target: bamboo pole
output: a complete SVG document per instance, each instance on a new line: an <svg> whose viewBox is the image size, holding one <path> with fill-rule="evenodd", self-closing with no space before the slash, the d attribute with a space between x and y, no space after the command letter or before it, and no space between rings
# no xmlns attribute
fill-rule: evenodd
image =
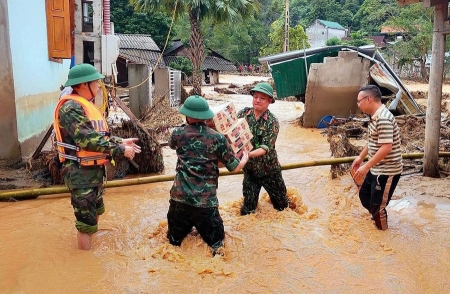
<svg viewBox="0 0 450 294"><path fill-rule="evenodd" d="M42 195L61 194L70 192L66 186L57 186L55 187L25 189L13 190L0 193L0 200L19 199L35 198ZM173 181L175 175L156 175L158 176L153 176L120 180L109 181L104 186L108 188L155 183L160 182ZM286 164L281 166L282 170L286 170L317 166L348 163L352 163L356 157L345 157L341 158L333 158ZM411 153L407 154L402 154L403 159L418 159L423 157L425 153ZM235 173L227 171L220 171L218 176L229 176L243 173L242 171ZM450 157L450 152L440 152L438 157Z"/></svg>

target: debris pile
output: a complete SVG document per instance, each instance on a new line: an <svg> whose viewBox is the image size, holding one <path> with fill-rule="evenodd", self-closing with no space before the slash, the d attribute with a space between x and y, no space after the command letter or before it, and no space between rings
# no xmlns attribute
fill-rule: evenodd
<svg viewBox="0 0 450 294"><path fill-rule="evenodd" d="M356 121L350 120L340 125L334 126L328 126L325 132L329 143L332 156L336 158L357 156L361 151L367 142L367 123L360 121ZM401 138L401 153L411 153L424 152L425 130L425 115L402 115L395 118L400 128ZM447 119L441 122L441 131L439 151L444 152L450 151L450 120ZM351 164L337 164L331 166L331 174L333 179L349 172ZM440 158L438 162L438 170L445 176L450 175L450 158ZM405 167L420 170L423 164L422 160L405 160Z"/></svg>
<svg viewBox="0 0 450 294"><path fill-rule="evenodd" d="M231 84L226 88L224 88L214 87L214 91L224 94L241 94L248 95L250 94L250 90L255 87L255 85L261 82L266 82L270 84L274 90L274 98L277 99L275 85L273 79L269 79L268 81L256 81L250 84L246 84L241 86L235 84Z"/></svg>

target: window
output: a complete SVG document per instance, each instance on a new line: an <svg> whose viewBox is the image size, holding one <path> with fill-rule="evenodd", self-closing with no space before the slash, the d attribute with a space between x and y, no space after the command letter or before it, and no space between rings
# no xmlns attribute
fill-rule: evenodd
<svg viewBox="0 0 450 294"><path fill-rule="evenodd" d="M74 0L46 0L47 27L48 47L49 55L50 59L70 59L72 55L73 49L72 42L73 44L73 38L71 33L73 30L73 22L71 16L73 14L74 4Z"/></svg>
<svg viewBox="0 0 450 294"><path fill-rule="evenodd" d="M82 13L83 17L82 26L82 31L85 32L93 32L93 5L92 1L87 1L83 0L82 3Z"/></svg>

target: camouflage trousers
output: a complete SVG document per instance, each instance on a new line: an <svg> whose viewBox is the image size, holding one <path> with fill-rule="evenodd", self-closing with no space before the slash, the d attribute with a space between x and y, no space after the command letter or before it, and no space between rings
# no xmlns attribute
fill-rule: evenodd
<svg viewBox="0 0 450 294"><path fill-rule="evenodd" d="M104 190L101 186L99 187L95 187L79 189L71 189L71 203L73 207L75 218L76 216L75 226L77 230L83 233L90 234L97 232L98 226L97 216L103 214L105 211L103 200L103 194Z"/></svg>
<svg viewBox="0 0 450 294"><path fill-rule="evenodd" d="M172 200L170 200L170 206L167 214L168 224L168 231L167 236L171 245L180 246L183 240L191 231L192 227L195 227L204 241L214 250L222 246L224 237L225 236L224 231L223 221L220 215L217 207L206 208L196 207L192 206Z"/></svg>
<svg viewBox="0 0 450 294"><path fill-rule="evenodd" d="M241 215L246 215L251 213L255 213L257 206L260 192L262 187L266 190L269 196L273 206L276 210L281 211L288 207L289 203L289 200L286 195L287 190L283 179L281 171L272 174L264 177L257 178L252 176L247 173L244 173L243 188L243 193L244 199L243 204L241 210Z"/></svg>

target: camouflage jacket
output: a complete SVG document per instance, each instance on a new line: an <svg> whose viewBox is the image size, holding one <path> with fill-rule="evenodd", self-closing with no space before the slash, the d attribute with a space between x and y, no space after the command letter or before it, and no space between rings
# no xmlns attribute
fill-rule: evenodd
<svg viewBox="0 0 450 294"><path fill-rule="evenodd" d="M121 138L114 137L107 139L103 136L95 131L90 120L86 117L83 109L80 104L73 101L68 101L62 105L59 111L59 121L61 129L62 141L72 145L79 145L83 150L102 152L112 156L124 154L124 146L120 145ZM65 182L69 189L85 188L98 186L103 184L103 180L105 176L105 166L80 166L77 161L69 160L65 160L63 164L62 173ZM66 149L66 153L75 156L75 150Z"/></svg>
<svg viewBox="0 0 450 294"><path fill-rule="evenodd" d="M258 178L269 175L277 171L281 171L281 168L275 148L275 145L279 131L279 123L276 117L268 110L262 114L258 120L256 118L254 114L253 108L247 107L238 112L237 116L240 118L245 118L253 135L251 142L255 149L262 148L266 150L266 154L262 156L249 158L248 162L244 167L244 172L250 175Z"/></svg>
<svg viewBox="0 0 450 294"><path fill-rule="evenodd" d="M227 140L223 135L208 127L203 123L195 123L174 130L168 142L170 148L175 149L178 157L174 182L170 192L170 196L172 200L180 202L197 207L217 207L219 204L216 194L219 173L218 168L218 163L220 160L229 171L233 170L238 166L239 161L234 154Z"/></svg>

